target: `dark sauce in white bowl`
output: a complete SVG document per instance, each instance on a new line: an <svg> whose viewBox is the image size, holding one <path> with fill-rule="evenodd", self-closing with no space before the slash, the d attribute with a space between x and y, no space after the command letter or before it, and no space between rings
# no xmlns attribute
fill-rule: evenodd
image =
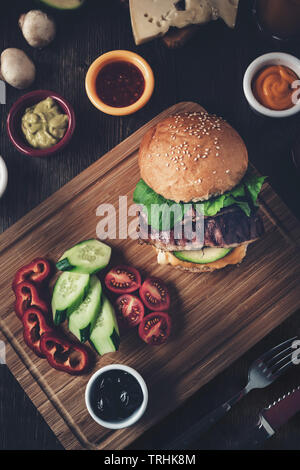
<svg viewBox="0 0 300 470"><path fill-rule="evenodd" d="M141 406L144 400L144 396L143 391L137 379L131 374L121 369L111 369L103 372L97 377L91 387L90 394L90 404L93 411L97 417L106 422L116 423L124 421L134 414Z"/></svg>

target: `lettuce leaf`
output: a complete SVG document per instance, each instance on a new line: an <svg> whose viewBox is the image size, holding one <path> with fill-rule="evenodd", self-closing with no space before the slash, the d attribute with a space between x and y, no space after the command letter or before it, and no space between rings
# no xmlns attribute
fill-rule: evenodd
<svg viewBox="0 0 300 470"><path fill-rule="evenodd" d="M251 198L254 205L257 205L257 199L260 192L263 184L266 178L265 176L260 177L254 176L256 175L247 174L245 178L244 179L244 184Z"/></svg>
<svg viewBox="0 0 300 470"><path fill-rule="evenodd" d="M135 203L143 206L142 210L147 214L148 224L157 230L165 230L172 229L176 223L181 221L187 211L191 208L191 204L186 204L182 203L176 204L173 200L168 200L154 191L141 179L138 183L134 192L133 199ZM257 204L257 200L259 193L266 178L253 175L248 173L244 178L241 183L230 191L220 196L193 205L197 211L204 213L205 216L214 216L223 209L232 205L237 205L249 218L253 209ZM169 208L175 208L176 205L176 210L170 214L170 217L166 217ZM154 211L152 205L156 205Z"/></svg>
<svg viewBox="0 0 300 470"><path fill-rule="evenodd" d="M265 177L259 177L251 174L247 174L239 185L234 188L230 191L220 196L211 199L202 203L204 207L204 216L214 216L224 208L234 205L238 205L249 218L251 214L251 205L256 206L257 204L257 199L262 187Z"/></svg>
<svg viewBox="0 0 300 470"><path fill-rule="evenodd" d="M143 211L147 214L148 224L157 230L168 230L174 227L174 225L182 220L185 214L192 206L192 204L176 204L173 200L168 200L154 191L141 179L136 186L133 197L135 203L143 206ZM166 217L169 211L167 210L173 208L177 210L170 211L170 217Z"/></svg>

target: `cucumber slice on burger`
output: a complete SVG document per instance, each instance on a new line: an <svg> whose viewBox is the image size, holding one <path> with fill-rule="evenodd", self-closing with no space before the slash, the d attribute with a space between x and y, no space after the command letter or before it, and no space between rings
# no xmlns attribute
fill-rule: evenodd
<svg viewBox="0 0 300 470"><path fill-rule="evenodd" d="M175 257L181 260L197 264L206 264L211 263L223 258L229 254L233 250L230 248L224 248L206 247L202 248L204 249L193 251L174 251L173 254Z"/></svg>
<svg viewBox="0 0 300 470"><path fill-rule="evenodd" d="M39 2L40 3L52 8L59 10L75 10L81 7L82 7L85 2L85 0L38 0Z"/></svg>

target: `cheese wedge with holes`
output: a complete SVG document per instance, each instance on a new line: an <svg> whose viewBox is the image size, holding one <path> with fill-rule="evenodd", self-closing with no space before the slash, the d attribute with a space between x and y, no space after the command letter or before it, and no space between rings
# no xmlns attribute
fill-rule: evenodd
<svg viewBox="0 0 300 470"><path fill-rule="evenodd" d="M137 45L144 43L167 33L170 27L182 28L192 24L203 24L221 17L229 27L233 28L235 25L239 0L185 0L185 2L178 0L130 0L130 10L132 27L135 41Z"/></svg>

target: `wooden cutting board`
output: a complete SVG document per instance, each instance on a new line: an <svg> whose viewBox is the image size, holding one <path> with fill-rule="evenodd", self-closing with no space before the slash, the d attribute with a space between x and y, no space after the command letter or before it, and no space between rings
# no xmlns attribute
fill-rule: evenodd
<svg viewBox="0 0 300 470"><path fill-rule="evenodd" d="M300 225L269 185L265 183L261 196L261 205L266 232L263 238L249 247L247 257L240 267L227 268L219 272L196 275L157 265L153 250L147 246L141 247L131 239L109 241L113 248L113 263L125 261L139 268L145 274L158 275L170 286L173 301L171 311L175 331L169 343L153 349L141 342L135 330L123 337L119 352L98 359L93 371L109 363L121 363L130 365L142 373L149 387L150 399L147 411L139 423L130 428L112 432L97 425L88 414L84 401L85 387L90 375L76 378L50 368L46 361L38 358L24 345L21 324L13 312L14 295L11 289L11 282L17 269L38 255L56 260L64 250L81 240L96 236L96 226L100 219L96 214L97 207L103 203L117 204L120 195L128 195L130 204L135 185L139 178L137 151L142 137L150 127L174 112L200 110L199 105L187 102L177 104L155 118L103 157L2 234L0 238L0 282L1 302L0 325L2 337L7 345L7 365L66 449L121 449L126 447L147 429L177 407L300 307L299 285L300 277L300 256L299 251Z"/></svg>

